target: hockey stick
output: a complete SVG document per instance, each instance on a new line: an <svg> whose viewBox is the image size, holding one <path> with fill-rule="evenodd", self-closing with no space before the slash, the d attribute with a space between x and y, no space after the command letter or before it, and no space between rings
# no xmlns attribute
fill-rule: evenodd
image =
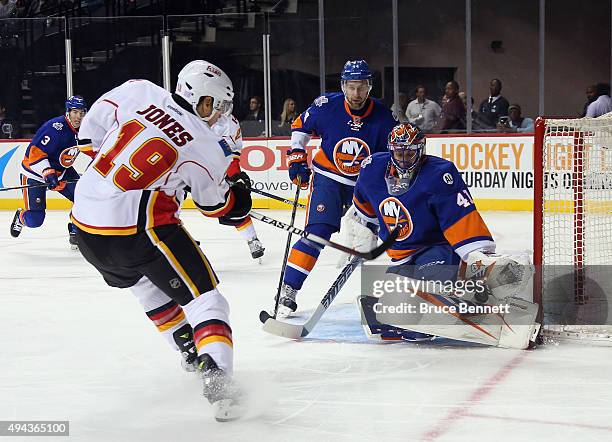
<svg viewBox="0 0 612 442"><path fill-rule="evenodd" d="M35 184L18 186L5 188L0 188L0 192L2 191L19 190L33 188L43 187L47 187L49 185L46 183L41 183L39 184ZM61 184L63 182L67 184L74 183L75 183L79 180L77 179L74 180L60 181Z"/></svg>
<svg viewBox="0 0 612 442"><path fill-rule="evenodd" d="M279 321L272 317L266 312L262 312L260 319L264 323L263 330L269 333L291 339L297 339L307 336L312 330L333 301L337 296L339 292L351 275L356 267L358 267L363 261L361 257L354 256L351 260L342 270L334 282L320 302L316 309L306 323L302 324L291 324Z"/></svg>
<svg viewBox="0 0 612 442"><path fill-rule="evenodd" d="M289 231L319 244L333 248L341 251L367 260L371 260L376 258L386 251L395 241L399 233L399 229L397 228L390 232L389 237L381 244L371 250L365 252L361 252L343 245L334 242L297 228L283 222L254 211L250 211L249 215L258 220L283 230Z"/></svg>
<svg viewBox="0 0 612 442"><path fill-rule="evenodd" d="M281 290L286 268L288 259L288 255L290 251L291 245L292 232L290 230L287 239L285 252L278 285L277 289L277 293L275 299L274 314L274 318L276 318L280 297ZM298 177L298 183L292 210L290 226L292 227L295 221L296 212L299 198L300 188L300 181ZM260 321L265 315L269 316L268 312L263 309L260 313Z"/></svg>
<svg viewBox="0 0 612 442"><path fill-rule="evenodd" d="M259 194L267 197L284 203L292 206L295 204L294 201L289 200L273 194L251 187L251 192ZM298 202L297 207L301 209L305 209L306 207L307 206Z"/></svg>

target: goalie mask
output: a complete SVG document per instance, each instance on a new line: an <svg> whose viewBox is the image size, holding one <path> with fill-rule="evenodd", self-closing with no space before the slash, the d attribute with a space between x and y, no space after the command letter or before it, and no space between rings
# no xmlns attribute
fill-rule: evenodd
<svg viewBox="0 0 612 442"><path fill-rule="evenodd" d="M424 156L425 150L425 135L418 126L407 123L402 123L393 128L388 137L388 142L387 146L391 156L391 160L389 164L385 178L389 194L394 195L400 195L408 191L413 178L416 174Z"/></svg>
<svg viewBox="0 0 612 442"><path fill-rule="evenodd" d="M226 74L219 68L211 63L201 60L196 60L187 64L179 73L175 92L191 104L195 114L199 115L196 109L202 97L210 97L213 99L211 116L201 118L207 122L218 112L222 115L227 116L231 115L234 95L232 82Z"/></svg>

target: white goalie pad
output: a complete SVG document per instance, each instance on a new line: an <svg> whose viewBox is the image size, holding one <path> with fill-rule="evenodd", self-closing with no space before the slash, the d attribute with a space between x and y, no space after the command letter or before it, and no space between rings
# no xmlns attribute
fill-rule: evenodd
<svg viewBox="0 0 612 442"><path fill-rule="evenodd" d="M360 251L367 251L376 247L378 243L378 238L366 225L367 221L360 217L352 204L342 219L341 231L342 235L342 244ZM351 255L342 252L337 264L338 268L343 267L352 259Z"/></svg>
<svg viewBox="0 0 612 442"><path fill-rule="evenodd" d="M373 307L376 321L399 328L456 340L506 348L526 349L536 338L540 325L535 322L539 309L538 305L517 297L508 297L498 301L491 296L491 302L484 304L463 301L461 298L418 291L415 296L403 294L390 296L386 295L379 299L380 304ZM369 317L362 310L362 318Z"/></svg>
<svg viewBox="0 0 612 442"><path fill-rule="evenodd" d="M469 254L465 264L460 273L460 277L467 280L483 280L496 298L500 299L508 297L520 295L525 289L534 272L534 268L527 254L522 254L512 255L508 254L486 253L479 251L474 251Z"/></svg>

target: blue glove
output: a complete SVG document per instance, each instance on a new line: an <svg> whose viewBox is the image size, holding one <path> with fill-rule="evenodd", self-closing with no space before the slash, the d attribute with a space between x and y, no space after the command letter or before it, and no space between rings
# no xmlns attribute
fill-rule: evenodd
<svg viewBox="0 0 612 442"><path fill-rule="evenodd" d="M301 150L292 150L288 156L289 164L289 175L290 179L294 184L298 185L303 189L307 189L312 171L308 167L306 152Z"/></svg>
<svg viewBox="0 0 612 442"><path fill-rule="evenodd" d="M62 191L65 187L65 182L60 182L58 178L56 170L52 168L47 168L43 170L42 175L45 180L47 187L51 190Z"/></svg>

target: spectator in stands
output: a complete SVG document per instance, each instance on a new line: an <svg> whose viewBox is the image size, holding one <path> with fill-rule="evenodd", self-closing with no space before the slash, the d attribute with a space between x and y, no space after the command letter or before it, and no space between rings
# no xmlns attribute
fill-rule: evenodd
<svg viewBox="0 0 612 442"><path fill-rule="evenodd" d="M578 116L583 117L587 116L586 115L587 109L590 104L594 101L596 100L597 96L596 89L596 85L591 85L586 88L586 92L585 92L587 100L580 115Z"/></svg>
<svg viewBox="0 0 612 442"><path fill-rule="evenodd" d="M596 86L596 93L597 97L592 103L588 105L586 113L586 117L597 117L612 111L612 102L610 96L610 85L605 83L598 83Z"/></svg>
<svg viewBox="0 0 612 442"><path fill-rule="evenodd" d="M506 98L500 95L502 84L499 79L492 79L489 86L490 94L488 98L482 101L479 108L479 113L481 116L483 121L490 128L495 128L500 116L507 116L509 104Z"/></svg>
<svg viewBox="0 0 612 442"><path fill-rule="evenodd" d="M17 0L0 0L0 18L7 18L15 16L17 12Z"/></svg>
<svg viewBox="0 0 612 442"><path fill-rule="evenodd" d="M472 130L475 131L491 131L486 122L483 118L476 110L474 106L474 99L475 98L471 97L471 102ZM458 94L462 101L466 110L466 116L467 114L467 95L465 91L460 91Z"/></svg>
<svg viewBox="0 0 612 442"><path fill-rule="evenodd" d="M262 106L262 101L261 97L257 96L250 97L249 106L249 111L243 119L243 121L264 121L265 117Z"/></svg>
<svg viewBox="0 0 612 442"><path fill-rule="evenodd" d="M458 95L459 85L457 81L451 80L446 84L445 93L442 99L442 103L439 130L446 132L455 132L465 130L465 124L466 112L465 107L461 99Z"/></svg>
<svg viewBox="0 0 612 442"><path fill-rule="evenodd" d="M501 116L497 125L497 130L501 132L517 132L519 133L534 132L534 119L527 117L522 117L520 104L511 104L508 109L508 117Z"/></svg>
<svg viewBox="0 0 612 442"><path fill-rule="evenodd" d="M430 133L434 131L440 118L441 110L440 106L437 103L426 98L426 88L422 85L418 85L415 90L416 98L408 104L405 114L407 121L418 126L426 133Z"/></svg>
<svg viewBox="0 0 612 442"><path fill-rule="evenodd" d="M289 97L285 99L283 105L283 109L279 117L279 127L290 126L293 122L297 116L295 108L295 100Z"/></svg>
<svg viewBox="0 0 612 442"><path fill-rule="evenodd" d="M409 99L408 95L403 92L398 92L398 104L394 103L390 108L393 114L398 120L398 121L402 122L406 121L406 116L407 108L409 103Z"/></svg>
<svg viewBox="0 0 612 442"><path fill-rule="evenodd" d="M0 139L19 138L20 136L20 129L18 125L8 117L5 104L0 101Z"/></svg>

